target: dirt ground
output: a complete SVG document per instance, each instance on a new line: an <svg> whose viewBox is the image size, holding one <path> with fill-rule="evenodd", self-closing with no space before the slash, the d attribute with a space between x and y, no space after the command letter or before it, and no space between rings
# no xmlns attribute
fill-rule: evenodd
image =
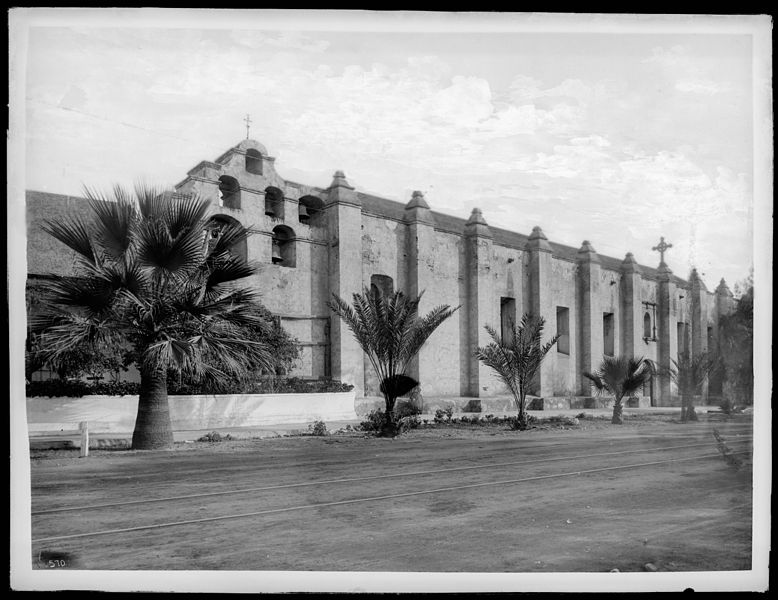
<svg viewBox="0 0 778 600"><path fill-rule="evenodd" d="M551 572L739 571L751 569L751 417L700 416L700 422L684 424L667 415L628 416L623 426L612 426L607 418L583 418L575 425L547 421L524 433L509 430L506 425L450 425L415 429L393 440L368 437L360 433L180 444L167 451L96 450L79 459L77 450L31 452L33 568L79 569L472 572L546 573ZM712 429L717 428L731 449L744 452L729 464L717 448ZM107 504L112 506L56 512L45 511Z"/></svg>

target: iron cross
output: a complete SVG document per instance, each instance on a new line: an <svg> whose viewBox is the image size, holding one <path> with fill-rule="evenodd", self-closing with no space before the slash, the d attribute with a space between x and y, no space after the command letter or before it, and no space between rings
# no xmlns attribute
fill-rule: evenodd
<svg viewBox="0 0 778 600"><path fill-rule="evenodd" d="M664 263L664 254L666 250L672 247L672 244L665 243L664 237L660 237L660 243L656 246L651 249L654 251L660 251L660 264Z"/></svg>
<svg viewBox="0 0 778 600"><path fill-rule="evenodd" d="M249 114L247 114L244 120L245 123L246 121L246 126L247 132L246 139L249 139L249 135L250 123L251 123Z"/></svg>

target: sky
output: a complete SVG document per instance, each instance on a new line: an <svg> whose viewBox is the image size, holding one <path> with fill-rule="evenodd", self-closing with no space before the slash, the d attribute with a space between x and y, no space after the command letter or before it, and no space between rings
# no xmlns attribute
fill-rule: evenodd
<svg viewBox="0 0 778 600"><path fill-rule="evenodd" d="M201 160L213 160L246 137L245 115L250 114L250 136L268 149L282 178L325 188L339 169L358 190L403 202L420 189L433 210L466 218L478 206L489 224L527 234L538 224L550 240L576 247L588 239L599 253L619 258L631 251L641 264L657 267L660 235L673 245L665 259L675 274L685 279L695 266L712 292L723 276L731 286L746 277L753 263L755 194L759 195L755 132L763 82L754 80L754 37L747 24L726 19L566 16L560 23L539 15L503 14L317 12L305 11L154 11L108 9L88 12L52 11L28 29L23 75L25 188L79 196L84 185L100 188L143 181L172 186Z"/></svg>

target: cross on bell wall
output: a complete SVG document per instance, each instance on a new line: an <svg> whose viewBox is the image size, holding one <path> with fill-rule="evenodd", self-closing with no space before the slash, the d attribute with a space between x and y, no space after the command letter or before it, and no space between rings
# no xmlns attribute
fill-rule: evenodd
<svg viewBox="0 0 778 600"><path fill-rule="evenodd" d="M652 248L653 251L660 251L660 266L665 265L664 256L665 251L673 246L673 245L665 242L665 238L662 236L660 239L660 243Z"/></svg>

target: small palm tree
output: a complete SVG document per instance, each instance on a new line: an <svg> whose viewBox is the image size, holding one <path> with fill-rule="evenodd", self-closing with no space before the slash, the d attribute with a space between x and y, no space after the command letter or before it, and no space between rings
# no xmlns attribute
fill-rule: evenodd
<svg viewBox="0 0 778 600"><path fill-rule="evenodd" d="M255 273L254 268L230 249L247 238L248 230L238 224L223 224L214 235L207 214L209 203L195 196L173 195L145 186L137 186L134 196L117 185L112 197L85 190L94 218L46 222L44 229L75 252L77 276L52 276L40 311L31 317L32 330L45 336L47 358L53 363L79 347L98 348L120 343L128 350L140 372L140 393L132 449L167 448L173 441L167 394L168 368L195 379L216 379L260 365L272 368L272 351L263 343L247 340L240 332L247 326L259 326L263 323L257 293L235 283Z"/></svg>
<svg viewBox="0 0 778 600"><path fill-rule="evenodd" d="M672 364L666 372L676 384L681 398L681 422L698 421L693 402L693 396L700 393L708 376L717 362L706 352L693 356L688 352L679 353L677 360L671 359Z"/></svg>
<svg viewBox="0 0 778 600"><path fill-rule="evenodd" d="M344 321L369 359L380 381L380 390L385 400L385 428L382 435L397 435L398 427L394 415L394 408L397 398L411 391L419 383L405 373L408 366L437 327L458 309L443 305L436 307L422 318L417 316L421 294L413 300L400 291L385 295L377 291L365 288L362 293L353 293L353 307L337 295L333 293L333 301L328 303L329 308Z"/></svg>
<svg viewBox="0 0 778 600"><path fill-rule="evenodd" d="M599 368L592 373L584 371L583 375L592 381L598 394L611 394L615 397L612 420L612 424L623 424L622 414L623 410L622 400L624 396L629 396L641 389L643 385L649 382L654 372L653 364L647 359L623 356L615 357L605 356Z"/></svg>
<svg viewBox="0 0 778 600"><path fill-rule="evenodd" d="M522 317L520 324L511 323L510 335L504 339L492 326L486 325L485 328L494 341L484 347L478 347L475 352L476 358L495 371L511 392L518 410L517 428L525 430L529 423L526 411L526 396L541 364L546 355L559 338L559 334L555 335L545 344L541 344L545 318L526 313Z"/></svg>

